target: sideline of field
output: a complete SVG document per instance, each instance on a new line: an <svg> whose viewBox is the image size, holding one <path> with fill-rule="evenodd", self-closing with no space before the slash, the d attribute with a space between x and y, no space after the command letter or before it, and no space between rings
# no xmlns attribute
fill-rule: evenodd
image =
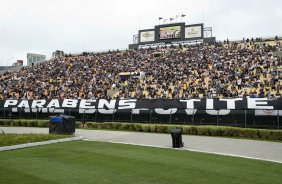
<svg viewBox="0 0 282 184"><path fill-rule="evenodd" d="M271 161L275 162L282 163L282 142L272 142L252 140L239 139L225 138L216 137L200 136L195 136L183 135L183 139L184 145L183 149L200 152L210 153L233 156L256 159L263 160ZM126 144L139 145L145 145L155 147L160 147L171 148L172 144L171 137L169 134L154 133L132 132L117 131L101 130L94 130L76 129L75 136L81 136L85 139L93 141L106 142L122 143ZM16 127L1 127L5 132L10 133L48 133L48 128L38 128Z"/></svg>
<svg viewBox="0 0 282 184"><path fill-rule="evenodd" d="M66 142L78 140L80 140L83 138L80 136L78 137L74 137L59 139L44 141L38 142L34 142L22 144L13 145L9 146L6 146L0 147L0 152L3 151L15 150L16 149L26 148L38 146L46 145L50 144Z"/></svg>

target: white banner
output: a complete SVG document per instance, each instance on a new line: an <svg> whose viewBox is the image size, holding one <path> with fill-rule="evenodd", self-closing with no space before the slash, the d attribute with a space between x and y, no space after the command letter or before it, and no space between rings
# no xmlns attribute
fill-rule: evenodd
<svg viewBox="0 0 282 184"><path fill-rule="evenodd" d="M151 42L155 41L155 32L153 31L143 31L141 32L140 33L140 42Z"/></svg>
<svg viewBox="0 0 282 184"><path fill-rule="evenodd" d="M185 27L185 38L191 38L202 37L202 29L201 31L202 26L193 26L189 27Z"/></svg>
<svg viewBox="0 0 282 184"><path fill-rule="evenodd" d="M277 116L279 112L279 116L282 116L282 110L255 110L255 115L258 116Z"/></svg>

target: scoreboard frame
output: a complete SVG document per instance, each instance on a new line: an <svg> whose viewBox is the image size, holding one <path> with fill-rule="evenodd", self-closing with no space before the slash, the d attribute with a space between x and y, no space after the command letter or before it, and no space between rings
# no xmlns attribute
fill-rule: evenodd
<svg viewBox="0 0 282 184"><path fill-rule="evenodd" d="M169 24L159 25L155 26L155 41L158 42L169 42L182 41L184 37L185 29L185 23L175 23L173 24ZM169 27L173 27L175 26L180 26L180 38L176 38L164 39L160 39L160 29L163 28Z"/></svg>
<svg viewBox="0 0 282 184"><path fill-rule="evenodd" d="M188 41L204 39L204 27L203 23L187 25L183 22L179 23L165 24L160 25L156 25L154 29L147 29L139 30L138 33L138 45L154 44L158 43L175 42ZM180 38L175 38L161 39L160 36L160 29L162 28L169 27L173 27L175 26L180 26ZM186 33L189 28L190 33L188 34L193 35L194 33L195 37L191 36L192 37L187 37ZM145 33L148 37L147 40L149 41L146 41L146 38L145 38L141 38L141 33L143 37ZM154 32L154 40L151 39L153 39L151 36L149 39L149 37L153 31Z"/></svg>

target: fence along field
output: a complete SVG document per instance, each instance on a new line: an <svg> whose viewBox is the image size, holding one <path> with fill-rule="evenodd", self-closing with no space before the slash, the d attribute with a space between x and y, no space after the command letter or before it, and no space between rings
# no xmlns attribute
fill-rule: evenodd
<svg viewBox="0 0 282 184"><path fill-rule="evenodd" d="M81 121L106 122L129 122L152 123L169 123L199 125L223 125L244 127L263 128L280 129L282 124L280 116L282 115L282 99L270 100L266 98L231 98L229 99L182 99L178 100L160 99L119 99L115 100L97 99L82 100L72 99L67 99L61 100L57 99L41 100L0 100L0 117L5 119L10 118L25 118L48 119L50 115L61 114L74 115L76 119Z"/></svg>

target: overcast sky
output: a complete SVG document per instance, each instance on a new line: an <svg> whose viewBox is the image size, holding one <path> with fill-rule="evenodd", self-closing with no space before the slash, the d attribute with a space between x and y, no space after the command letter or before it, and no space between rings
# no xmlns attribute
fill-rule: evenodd
<svg viewBox="0 0 282 184"><path fill-rule="evenodd" d="M125 49L132 41L132 35L137 34L138 30L152 28L159 23L158 17L170 18L180 14L188 15L182 19L186 24L203 23L205 27L213 27L213 34L217 39L222 40L229 38L229 40L240 39L250 37L264 37L269 36L282 35L282 0L101 0L97 1L93 0L0 0L0 65L10 65L18 59L23 59L26 65L26 54L30 52L47 55L47 59L51 57L52 52L59 49L69 53L76 53L84 51L100 51L112 49Z"/></svg>

